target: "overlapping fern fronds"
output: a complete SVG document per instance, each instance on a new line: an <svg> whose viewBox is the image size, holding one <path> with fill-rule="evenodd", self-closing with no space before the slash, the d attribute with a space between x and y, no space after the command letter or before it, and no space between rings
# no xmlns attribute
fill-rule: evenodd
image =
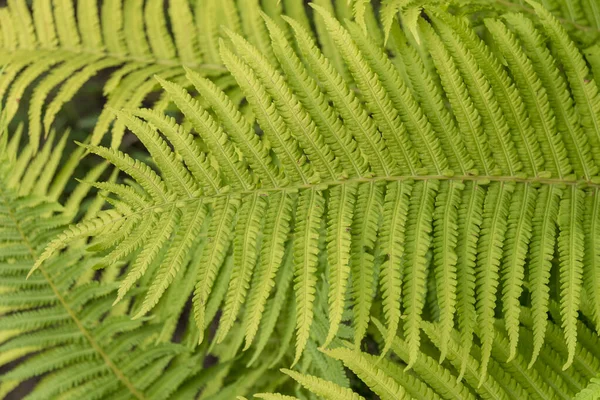
<svg viewBox="0 0 600 400"><path fill-rule="evenodd" d="M371 354L342 347L324 351L328 357L339 360L370 388L368 394L364 392L360 395L343 386L323 378L284 369L281 371L294 379L306 390L328 400L364 399L376 394L381 400L424 399L458 399L463 400L483 398L508 399L596 399L598 384L594 374L600 367L599 343L596 333L581 324L577 327L586 339L578 344L577 355L573 368L565 372L562 367L568 357L566 347L561 337L559 326L550 322L548 340L542 347L540 356L543 360L531 368L527 367L528 361L520 354L509 360L508 345L509 338L501 320L497 320L489 366L489 376L482 380L479 359L482 349L477 343L471 348L464 367L464 379L457 377L463 366L462 354L466 351L460 339L460 333L454 329L446 343L439 333L439 326L429 323L422 325L427 337L423 345L427 350L422 353L410 372L403 369L409 362L409 345L400 337L394 337L391 349L399 361L393 361L389 359L379 360ZM531 309L523 308L521 315L521 351L533 345ZM281 395L274 393L260 393L254 397L265 399L287 399ZM448 362L441 364L437 361L444 351L447 355ZM375 322L383 338L387 335L381 323Z"/></svg>
<svg viewBox="0 0 600 400"><path fill-rule="evenodd" d="M295 364L306 350L314 318L314 303L319 281L328 280L328 327L318 346L328 348L346 321L351 324L354 346L359 346L374 315L387 325L382 354L391 348L400 327L406 344L408 368L419 362L423 320L438 322L441 359L451 356L450 338L458 340L461 375L469 367L470 351L477 351L481 383L492 368L497 314L503 318L509 361L522 356L517 348L525 339L531 344L528 364L536 365L551 329L548 317L552 300L558 303L559 336L566 342L564 368L572 366L577 358L579 311L584 307L597 328L600 324L600 262L597 238L600 227L600 100L597 86L583 56L557 20L543 7L531 1L541 27L537 28L528 15L510 14L484 20L489 42L484 42L466 21L428 5L416 21L421 43L409 42L398 25L392 26L390 44L395 61L352 21L343 26L322 7L313 6L327 29L326 37L341 59L326 57L300 22L284 16L285 28L263 14L270 37L268 50L258 48L230 29L219 48L220 58L238 85L254 113L242 115L231 99L211 81L188 68L186 76L203 101L194 100L182 85L157 77L167 97L186 116L183 125L158 111L146 109L110 110L144 143L155 163L151 166L113 149L91 145L84 148L110 161L135 180L135 184L100 183L95 186L112 194L114 207L67 229L47 246L34 268L43 267L50 256L73 241L92 236L102 257L98 265L112 267L133 256L121 280L116 303L132 290L141 290L146 297L133 313L140 319L158 305L175 316L168 323L172 332L188 298L192 297L196 342L201 343L217 308L223 308L213 342L224 342L239 318L246 350L253 346L260 353L278 317L285 316L289 336L295 328ZM523 339L521 305L530 305L530 338ZM282 301L293 286L292 309ZM558 288L550 284L551 274L558 276ZM342 74L351 74L355 88ZM481 348L472 348L474 334Z"/></svg>
<svg viewBox="0 0 600 400"><path fill-rule="evenodd" d="M0 366L4 367L0 382L0 397L4 398L25 381L30 383L26 399L131 399L165 399L201 370L201 356L189 353L183 344L166 343L154 344L163 325L146 321L132 321L127 315L127 307L111 307L112 295L117 289L118 269L105 270L99 278L89 271L96 260L87 256L85 242L74 243L63 253L40 268L40 273L26 281L26 275L48 241L73 219L81 201L89 190L89 185L81 185L73 191L62 207L56 200L57 194L61 194L82 153L77 151L69 160L61 160L67 135L55 145L52 136L34 158L30 144L19 152L20 135L14 135L8 143L6 133L0 134L0 234L2 241L0 248ZM101 164L88 173L86 180L96 180L107 164ZM105 201L101 199L88 205L88 213L92 214ZM127 303L136 304L131 296Z"/></svg>
<svg viewBox="0 0 600 400"><path fill-rule="evenodd" d="M476 12L481 13L501 13L510 12L535 13L533 7L525 1L517 0L474 0L470 1L442 0L383 0L379 12L384 34L388 36L395 19L399 16L411 32L418 35L414 25L424 5L437 6L442 7L456 15L472 15ZM595 0L542 0L540 3L555 16L574 38L587 46L597 41L600 34L600 7ZM371 0L349 0L352 4L354 16L358 24L366 30L365 15L371 4Z"/></svg>
<svg viewBox="0 0 600 400"><path fill-rule="evenodd" d="M168 308L162 310L160 318L132 320L129 312L140 306L143 298L136 295L148 289L147 282L131 293L116 307L112 306L118 287L122 265L115 265L100 272L92 268L101 262L84 241L73 242L65 250L45 263L37 274L27 279L27 274L48 242L84 211L86 218L93 217L105 204L105 194L95 197L89 195L90 185L102 175L108 164L103 162L88 171L80 184L75 187L67 186L77 169L84 149L77 150L67 157L64 150L69 134L57 141L53 133L34 157L31 143L20 144L24 132L21 128L7 143L7 132L0 132L0 398L53 399L196 399L199 392L206 398L227 399L253 388L273 388L263 376L267 367L285 356L285 351L267 349L258 361L256 356L236 361L237 351L243 342L243 334L207 351L207 346L191 351L197 343L197 335L191 330L184 334L173 332L179 315L172 316ZM286 326L279 321L272 321L272 331L281 332ZM216 286L228 282L226 273ZM217 313L217 308L211 305L212 313ZM219 357L218 361L211 360L210 356Z"/></svg>
<svg viewBox="0 0 600 400"><path fill-rule="evenodd" d="M226 76L218 52L218 41L224 37L223 27L243 35L265 53L269 55L268 38L265 26L259 14L262 2L270 16L280 21L283 13L295 18L307 27L311 27L302 0L270 1L250 0L237 2L233 0L170 0L166 8L162 0L105 0L99 3L94 0L35 0L31 11L26 0L10 0L7 7L0 8L0 63L4 68L0 77L0 98L9 121L15 117L19 106L25 104L29 117L29 133L34 143L49 132L57 114L65 103L71 100L84 84L99 74L103 79L103 93L107 98L107 105L118 109L151 104L155 109L164 110L167 105L166 98L153 99L149 94L157 87L153 75L158 74L169 79L181 82L185 66L215 80L221 88L235 95L236 89L231 78ZM114 115L106 108L100 115L91 138L92 144L98 144L107 132L112 132L112 147L119 147L125 128L121 123L114 123ZM22 99L28 86L34 89L27 105ZM337 11L349 15L347 5ZM317 28L323 30L321 21L315 21Z"/></svg>
<svg viewBox="0 0 600 400"><path fill-rule="evenodd" d="M166 4L159 0L104 0L100 3L90 0L36 0L30 9L26 0L10 0L7 7L0 8L0 63L4 68L0 77L0 100L10 120L17 117L19 107L25 107L29 116L29 132L34 143L48 133L62 107L78 93L86 83L100 76L108 106L118 109L150 105L157 110L164 111L169 103L166 97L155 98L150 94L158 88L152 76L158 74L165 78L185 84L184 68L189 68L212 79L235 100L239 100L239 90L223 66L219 54L219 40L226 39L223 29L229 29L245 37L274 63L278 62L270 48L267 30L259 14L262 9L284 29L287 37L292 34L282 19L283 14L292 17L318 39L322 51L346 80L350 79L340 53L329 37L323 19L306 12L303 0L250 0L246 1L222 0L173 0ZM378 25L375 6L367 0L341 1L317 0L313 3L322 6L342 20L353 16L377 43L383 43L383 35ZM600 27L600 10L593 0L549 1L545 6L581 32L598 31ZM415 22L423 2L393 1L383 2L380 14L384 34L388 35L398 9L410 25ZM125 128L108 109L103 109L95 126L90 142L97 145L108 132L112 132L111 147L119 147ZM532 10L515 2L492 0L479 0L482 7L494 10ZM472 1L463 13L472 12ZM31 97L26 96L28 87L33 89ZM440 2L433 0L427 3L436 4Z"/></svg>

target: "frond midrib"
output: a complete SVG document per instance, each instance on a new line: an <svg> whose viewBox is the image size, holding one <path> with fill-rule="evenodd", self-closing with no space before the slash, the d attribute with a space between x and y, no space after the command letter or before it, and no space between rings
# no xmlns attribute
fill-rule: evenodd
<svg viewBox="0 0 600 400"><path fill-rule="evenodd" d="M113 53L105 51L100 51L83 48L72 48L64 46L58 46L53 48L43 47L23 47L15 49L3 48L1 50L4 54L11 55L22 53L38 52L53 53L67 53L72 54L64 59L69 59L77 55L87 55L96 57L99 59L112 59L120 61L122 64L141 63L151 65L163 65L169 67L175 67L205 70L217 73L228 72L224 65L218 64L195 62L184 62L178 58L170 59L164 59L149 57L141 57L128 54L118 53Z"/></svg>
<svg viewBox="0 0 600 400"><path fill-rule="evenodd" d="M99 354L106 364L120 381L124 384L131 393L136 398L140 400L146 400L146 396L137 389L134 386L121 370L115 365L108 355L96 341L90 332L86 328L73 309L69 305L43 266L40 266L40 271L58 300L92 348ZM36 260L38 255L16 216L15 211L7 197L2 187L0 185L0 197L1 201L9 212L9 216L13 222L23 241L28 249L31 256L32 260Z"/></svg>
<svg viewBox="0 0 600 400"><path fill-rule="evenodd" d="M326 190L333 186L348 184L412 181L427 181L434 180L439 181L474 182L482 186L492 182L538 185L545 185L562 187L567 186L573 186L579 188L595 188L600 189L600 181L593 180L575 180L551 178L505 176L471 175L400 175L394 176L360 177L342 180L338 180L277 187L260 187L248 190L231 190L208 195L195 196L182 199L173 199L136 210L119 218L111 219L109 224L113 224L126 219L151 212L158 212L169 207L184 207L188 204L200 201L208 204L219 198L228 197L238 197L260 194L268 195L269 193L284 192L293 193L303 190L317 189Z"/></svg>
<svg viewBox="0 0 600 400"><path fill-rule="evenodd" d="M467 181L478 182L481 186L488 182L497 182L546 185L569 186L575 186L579 188L600 188L600 177L595 177L589 180L579 179L572 180L570 179L510 176L495 175L390 175L388 176L360 177L312 183L293 185L274 187L259 187L248 190L231 190L214 194L191 197L187 199L171 201L143 209L148 210L154 207L161 207L177 203L195 201L201 200L208 201L212 199L227 196L239 196L250 195L256 193L262 193L267 194L273 192L295 192L301 190L316 188L325 189L334 186L349 184L354 184L384 182L413 181L454 181L463 182Z"/></svg>

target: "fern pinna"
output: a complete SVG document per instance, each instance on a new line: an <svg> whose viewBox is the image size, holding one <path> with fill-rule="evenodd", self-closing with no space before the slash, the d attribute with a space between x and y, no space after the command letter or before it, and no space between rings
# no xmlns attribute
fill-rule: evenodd
<svg viewBox="0 0 600 400"><path fill-rule="evenodd" d="M523 363L520 342L530 343L526 364L537 365L549 335L565 342L566 358L556 374L575 364L582 312L596 328L600 325L600 253L596 241L600 227L598 164L600 160L600 98L586 60L554 16L532 0L539 28L528 15L509 13L483 20L489 40L485 43L466 21L428 4L410 33L392 25L388 45L393 59L365 33L365 28L351 22L343 25L324 8L313 5L341 62L325 57L302 23L284 16L285 26L262 13L270 38L269 50L260 49L229 28L218 54L243 94L251 110L242 114L232 99L212 81L187 68L186 76L197 100L181 84L156 76L167 97L186 116L183 124L155 109L109 110L142 141L154 160L150 166L117 150L93 145L81 146L106 159L135 180L125 184L109 182L92 184L110 194L114 207L70 227L50 243L31 271L43 267L52 255L75 240L92 236L100 258L98 267L115 267L122 259L131 260L120 283L116 304L132 291L141 289L145 299L132 310L136 321L159 307L172 313L164 329L172 333L191 296L196 343L203 343L218 301L222 310L212 341L219 344L239 329L247 350L273 333L272 321L282 317L296 328L293 365L300 361L310 340L319 281L327 281L327 330L317 345L328 349L342 327L351 323L351 346L358 349L376 315L384 326L381 356L393 348L398 330L405 346L405 365L411 369L421 362L423 331L440 345L440 359L450 358L460 374L475 373L480 386L497 367L492 356L498 339L504 342L507 360ZM472 354L477 354L479 372L472 370ZM323 350L331 354L343 360L342 350ZM293 308L282 304L293 295ZM524 324L522 306L530 307Z"/></svg>

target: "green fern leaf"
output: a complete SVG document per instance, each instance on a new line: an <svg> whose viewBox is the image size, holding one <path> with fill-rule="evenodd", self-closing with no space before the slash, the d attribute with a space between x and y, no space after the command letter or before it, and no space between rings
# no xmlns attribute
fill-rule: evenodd
<svg viewBox="0 0 600 400"><path fill-rule="evenodd" d="M213 110L218 116L231 138L248 157L248 162L252 169L256 171L262 171L266 180L265 184L274 187L279 186L282 178L277 168L268 154L268 149L265 145L255 134L249 122L242 116L229 97L224 94L214 83L207 79L203 78L191 70L187 70L187 76L193 84L195 88L211 106Z"/></svg>
<svg viewBox="0 0 600 400"><path fill-rule="evenodd" d="M51 54L41 67L25 52L8 66L0 87L10 100L48 70L33 93L33 136L48 130L62 105L92 75L110 65L119 66L106 83L107 106L100 114L87 151L101 156L133 179L121 182L115 172L106 183L93 183L103 171L94 169L85 185L102 191L84 212L88 215L47 244L31 272L58 261L73 245L87 248L91 266L106 268L71 282L74 305L90 303L84 291L110 305L114 291L118 302L110 316L135 316L140 324L159 320L155 342L180 341L194 354L213 355L226 364L212 375L202 398L246 396L256 391L284 390L299 395L286 377L268 384L250 382L269 366L297 365L303 376L317 376L341 386L347 383L341 364L316 351L327 348L382 398L424 397L542 398L555 389L563 398L576 392L599 369L590 322L598 323L595 249L598 142L593 128L597 90L580 48L542 7L528 15L506 14L489 2L439 9L439 1L400 4L402 25L390 24L392 42L381 48L369 6L358 24L338 21L352 14L350 5L316 1L314 17L318 43L305 23L280 16L289 9L302 16L298 1L265 1L265 14L256 3L197 2L194 17L170 3L131 1L124 3L105 1L106 12L121 13L111 46L121 52L118 58L103 53ZM45 166L60 163L49 147L28 146L14 163L12 183L25 195L50 187ZM103 18L88 10L89 30L70 40L81 50L107 43ZM31 307L46 305L59 322L66 317L48 291L33 291L39 280L21 284ZM193 361L175 362L161 383L139 388L166 397L182 383L176 373ZM149 154L143 161L115 149L128 128ZM10 229L0 230L3 253L20 259L29 252ZM377 356L359 352L381 338L370 327L375 317L386 322ZM205 62L222 63L230 75L215 76L199 70L199 54ZM70 23L63 15L64 26L42 43L49 49L54 40L60 50ZM49 19L42 7L29 27L26 18L13 24L38 31L37 21ZM32 329L52 323L33 313L22 323ZM66 209L74 212L85 197L78 187ZM111 149L96 145L113 122ZM160 375L170 361L161 357L147 379ZM96 274L108 292L84 284ZM17 295L7 292L1 307L14 307ZM183 31L191 26L201 32L186 43ZM57 211L30 203L31 214ZM180 392L192 399L192 378ZM156 102L145 99L154 90L164 91ZM485 19L465 18L475 10L484 12ZM15 40L28 42L26 33L14 31ZM534 23L540 18L550 43ZM582 18L576 6L570 14L574 21ZM43 113L50 92L58 93ZM530 373L523 366L532 350ZM339 347L352 338L353 350ZM10 317L6 330L20 322ZM392 349L402 361L387 356ZM6 360L21 356L12 350Z"/></svg>
<svg viewBox="0 0 600 400"><path fill-rule="evenodd" d="M404 399L409 397L405 390L399 384L386 374L372 362L369 362L365 355L358 354L348 349L339 348L325 352L334 358L339 359L349 368L364 380L380 397L383 400Z"/></svg>
<svg viewBox="0 0 600 400"><path fill-rule="evenodd" d="M158 362L159 371L165 368L164 360L171 360L184 351L182 346L173 344L154 348L140 344L150 338L156 327L146 322L132 321L112 310L107 297L113 295L118 285L104 278L97 282L88 270L98 259L85 257L85 243L77 240L68 244L64 251L46 261L28 281L25 276L51 238L56 236L74 217L70 207L62 207L52 201L48 194L51 187L61 187L63 181L74 174L75 166L68 162L59 168L52 166L43 172L34 166L52 160L51 151L64 147L64 139L55 147L51 139L35 157L30 157L28 152L10 160L5 153L0 154L0 216L9 218L13 224L3 224L3 230L12 230L13 234L4 237L0 254L0 302L3 316L0 325L1 365L14 360L14 366L4 374L0 388L3 398L28 378L43 376L33 387L29 398L65 397L67 393L92 388L109 396L119 392L129 398L146 399L144 379L149 383L168 384L161 381L160 374L150 374L154 360ZM7 187L7 181L21 159L31 160L31 169L26 172L27 180L25 189L18 181L11 187ZM82 184L72 195L76 204L90 192L91 184ZM72 235L83 234L93 226L83 223L72 227L68 232ZM13 247L20 243L26 250L15 260L7 244ZM87 174L89 179L106 168L104 164ZM113 211L104 211L97 217L110 219ZM135 368L128 367L127 356L132 358ZM180 371L182 378L187 376L187 371ZM55 245L63 246L60 242L54 241ZM35 197L28 193L35 190ZM20 300L15 302L17 293Z"/></svg>
<svg viewBox="0 0 600 400"><path fill-rule="evenodd" d="M578 105L577 110L580 114L581 122L593 149L597 148L599 142L600 130L600 122L598 118L598 107L600 107L600 101L598 97L598 88L594 80L586 80L589 72L581 53L577 51L573 44L568 38L567 34L552 15L537 3L528 0L528 2L540 17L547 33L550 37L552 42L557 47L557 55L559 59L563 64L567 78L572 86L573 97ZM598 163L598 154L592 151L595 162Z"/></svg>
<svg viewBox="0 0 600 400"><path fill-rule="evenodd" d="M600 394L600 381L597 379L592 379L589 384L585 389L578 393L575 399L578 400L594 400L599 398Z"/></svg>
<svg viewBox="0 0 600 400"><path fill-rule="evenodd" d="M421 316L424 305L424 299L427 270L427 260L426 255L429 250L431 239L433 211L435 198L439 183L434 180L425 182L418 182L413 186L406 227L407 231L416 231L422 233L413 238L406 237L405 250L403 262L403 278L404 282L403 293L403 304L406 317L404 324L404 330L411 355L407 368L411 368L416 360L419 350Z"/></svg>
<svg viewBox="0 0 600 400"><path fill-rule="evenodd" d="M376 131L375 125L368 117L364 109L359 107L356 99L341 77L319 51L306 31L293 20L285 19L294 29L300 50L314 72L322 83L338 108L341 116L345 121L352 121L349 125L355 138L358 143L359 147L363 148L375 172L390 175L395 168L395 164L381 137Z"/></svg>
<svg viewBox="0 0 600 400"><path fill-rule="evenodd" d="M371 308L373 301L375 269L373 252L379 226L379 216L383 209L384 199L382 185L372 183L359 186L351 229L352 233L351 246L351 266L352 290L354 317L352 322L354 330L354 340L355 346L359 347L367 331L371 314ZM376 212L368 212L372 209Z"/></svg>
<svg viewBox="0 0 600 400"><path fill-rule="evenodd" d="M364 399L363 397L346 388L340 387L317 377L304 375L287 369L282 369L282 372L291 377L310 390L314 393L328 400L339 400L344 399L359 400Z"/></svg>

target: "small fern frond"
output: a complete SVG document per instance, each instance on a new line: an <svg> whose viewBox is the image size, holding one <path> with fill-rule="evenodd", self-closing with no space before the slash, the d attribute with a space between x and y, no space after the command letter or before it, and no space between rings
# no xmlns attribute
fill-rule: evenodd
<svg viewBox="0 0 600 400"><path fill-rule="evenodd" d="M593 378L590 382L588 386L576 395L575 400L595 400L600 398L600 380L597 378Z"/></svg>
<svg viewBox="0 0 600 400"><path fill-rule="evenodd" d="M266 92L273 98L278 112L282 117L290 132L296 139L307 156L315 166L317 171L323 179L336 179L341 173L338 160L334 156L331 150L317 131L317 127L305 109L287 86L282 75L269 65L266 58L242 38L238 35L230 33L230 38L236 50L254 71L259 79L265 86Z"/></svg>
<svg viewBox="0 0 600 400"><path fill-rule="evenodd" d="M260 394L255 394L254 397L265 400L295 400L299 399L297 397L284 395L277 393L258 393Z"/></svg>
<svg viewBox="0 0 600 400"><path fill-rule="evenodd" d="M575 310L579 308L578 302L581 292L584 251L583 212L584 208L583 199L583 194L576 190L567 191L561 202L558 220L559 236L557 242L562 261L560 267L561 318L566 341L570 356L564 368L568 368L572 362L575 354L576 338L576 324L577 316Z"/></svg>
<svg viewBox="0 0 600 400"><path fill-rule="evenodd" d="M265 16L264 17L271 36L272 45L281 67L285 72L288 83L318 128L325 141L331 148L335 155L349 176L362 176L366 171L366 163L357 144L341 122L335 109L329 105L325 96L320 90L317 83L305 69L298 55L292 50L292 46L281 29Z"/></svg>
<svg viewBox="0 0 600 400"><path fill-rule="evenodd" d="M326 352L327 355L340 360L369 386L373 389L378 396L383 400L404 399L409 397L404 388L393 379L385 373L383 369L376 364L376 358L370 357L366 354L362 354L354 352L348 349L338 348Z"/></svg>
<svg viewBox="0 0 600 400"><path fill-rule="evenodd" d="M221 201L216 203L213 212L213 218L208 229L208 234L213 239L203 248L201 267L198 274L197 283L194 294L195 318L197 325L201 332L199 340L201 343L203 339L202 333L207 322L205 319L206 304L213 284L225 255L233 230L231 225L235 214L239 205L239 200L226 197Z"/></svg>
<svg viewBox="0 0 600 400"><path fill-rule="evenodd" d="M358 101L343 79L330 63L319 50L307 32L295 21L286 19L293 29L301 52L313 72L317 76L336 106L342 118L347 124L359 146L365 153L373 171L390 176L396 167L389 150L385 145L381 136L377 131L374 123L368 116L364 108L360 106Z"/></svg>
<svg viewBox="0 0 600 400"><path fill-rule="evenodd" d="M364 400L363 397L346 388L341 387L314 376L308 376L287 369L283 369L280 371L291 377L312 392L328 400L340 400L344 399L355 400Z"/></svg>

